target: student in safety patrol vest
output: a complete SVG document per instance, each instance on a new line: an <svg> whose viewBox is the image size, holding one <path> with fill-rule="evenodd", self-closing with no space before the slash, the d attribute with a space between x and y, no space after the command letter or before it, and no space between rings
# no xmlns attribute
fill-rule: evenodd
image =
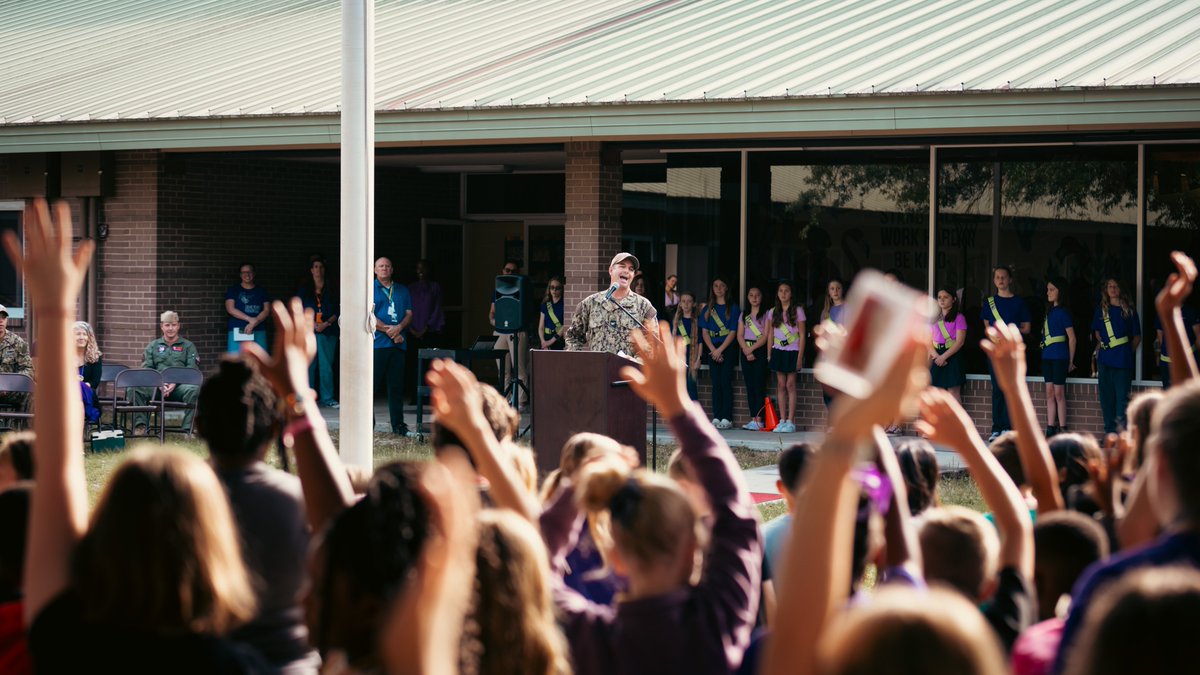
<svg viewBox="0 0 1200 675"><path fill-rule="evenodd" d="M1067 420L1065 390L1065 381L1069 372L1074 369L1074 359L1076 347L1076 338L1071 315L1065 305L1066 280L1059 277L1052 277L1047 284L1047 304L1040 344L1042 351L1042 368L1045 381L1047 420L1046 437L1051 437L1067 430Z"/></svg>
<svg viewBox="0 0 1200 675"><path fill-rule="evenodd" d="M1164 389L1169 388L1171 383L1171 359L1167 344L1164 338L1161 320L1156 314L1155 319L1155 329L1156 333L1155 344L1159 352L1158 367L1161 381ZM1185 339L1191 344L1193 353L1200 356L1200 313L1188 305L1184 305L1181 309L1185 333Z"/></svg>
<svg viewBox="0 0 1200 675"><path fill-rule="evenodd" d="M1141 339L1140 319L1116 279L1110 277L1104 281L1100 304L1097 308L1092 321L1093 334L1097 342L1096 355L1098 366L1099 392L1105 433L1114 433L1126 425L1125 415L1134 369L1134 355Z"/></svg>
<svg viewBox="0 0 1200 675"><path fill-rule="evenodd" d="M560 276L552 276L549 281L540 309L538 332L541 348L545 350L563 350L565 345L564 304L565 280Z"/></svg>
<svg viewBox="0 0 1200 675"><path fill-rule="evenodd" d="M937 289L936 298L939 309L939 316L931 325L930 368L932 385L950 391L956 399L961 400L961 388L965 380L965 371L962 365L960 353L966 342L967 326L965 316L958 310L956 290L944 284Z"/></svg>
<svg viewBox="0 0 1200 675"><path fill-rule="evenodd" d="M767 312L766 321L771 329L772 335L768 342L768 359L769 369L776 374L777 392L781 416L786 411L787 417L779 422L773 432L788 433L797 431L794 421L796 406L796 379L802 364L806 330L806 316L803 308L796 305L794 298L794 291L791 281L779 282L775 306Z"/></svg>
<svg viewBox="0 0 1200 675"><path fill-rule="evenodd" d="M199 368L198 353L194 344L179 336L180 328L179 317L176 312L168 310L163 312L160 317L161 337L149 343L144 350L142 367L162 371L169 367ZM198 400L199 387L195 385L176 384L165 384L162 389L165 400L194 404ZM132 404L136 406L143 406L154 397L154 388L139 387L130 389L128 395ZM134 413L134 436L145 435L148 418L147 413ZM185 411L184 427L191 428L194 409L190 408Z"/></svg>
<svg viewBox="0 0 1200 675"><path fill-rule="evenodd" d="M757 287L752 287L747 291L746 306L738 333L738 341L741 351L741 369L745 382L748 406L751 419L742 429L757 431L763 429L763 421L759 416L759 412L764 406L767 382L768 340L768 329L762 304L763 296L761 289Z"/></svg>
<svg viewBox="0 0 1200 675"><path fill-rule="evenodd" d="M1010 267L1002 265L992 268L993 282L997 292L986 299L981 312L981 318L986 327L1001 322L1017 325L1022 335L1030 334L1032 319L1027 305L1023 299L1016 296L1011 289L1013 284L1013 274ZM990 442L1006 431L1011 429L1006 400L999 387L989 364L989 370L991 374L992 424Z"/></svg>
<svg viewBox="0 0 1200 675"><path fill-rule="evenodd" d="M709 368L712 384L712 403L713 425L719 429L728 429L732 427L733 409L733 371L737 362L736 351L737 330L740 319L740 308L728 298L729 285L722 277L716 277L712 282L708 299L700 312L700 324L703 340L709 351Z"/></svg>
<svg viewBox="0 0 1200 675"><path fill-rule="evenodd" d="M698 389L695 378L700 359L699 322L696 318L696 302L695 295L689 291L685 291L680 294L679 303L676 308L672 323L672 334L681 338L685 346L685 362L687 366L686 386L689 397L694 401L698 401Z"/></svg>

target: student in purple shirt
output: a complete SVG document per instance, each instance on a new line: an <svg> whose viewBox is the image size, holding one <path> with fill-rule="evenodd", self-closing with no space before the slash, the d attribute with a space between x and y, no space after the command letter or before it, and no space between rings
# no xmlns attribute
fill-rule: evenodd
<svg viewBox="0 0 1200 675"><path fill-rule="evenodd" d="M560 583L554 593L577 673L730 673L738 666L750 638L759 599L762 546L754 507L731 451L686 392L683 350L664 324L660 325L661 340L674 349L652 348L640 332L632 333L644 363L640 370L626 366L620 374L644 399L657 406L679 440L682 454L707 494L712 511L711 536L698 583L692 583L698 517L678 485L649 471L634 470L623 460L607 455L582 467L577 487L569 486L560 491L542 515L541 524L553 565L561 564L562 555L569 551L584 510L612 515L611 541L605 543L613 569L628 574L629 591L615 607L595 605Z"/></svg>

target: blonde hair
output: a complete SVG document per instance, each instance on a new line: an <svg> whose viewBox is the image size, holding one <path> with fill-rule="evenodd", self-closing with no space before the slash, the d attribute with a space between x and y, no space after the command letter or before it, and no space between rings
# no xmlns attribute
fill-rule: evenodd
<svg viewBox="0 0 1200 675"><path fill-rule="evenodd" d="M564 478L574 475L589 456L606 452L620 453L626 448L610 437L592 432L581 432L573 435L564 443L560 455L560 466L548 474L542 484L541 495L543 501L549 500L561 485Z"/></svg>
<svg viewBox="0 0 1200 675"><path fill-rule="evenodd" d="M818 673L825 675L880 675L901 674L944 675L1007 675L1008 671L998 640L978 609L954 592L934 587L925 591L893 586L880 589L871 602L858 605L837 615L822 637L817 649Z"/></svg>
<svg viewBox="0 0 1200 675"><path fill-rule="evenodd" d="M82 330L86 332L87 336L87 341L84 352L84 359L86 363L96 363L103 353L99 350L95 334L90 324L84 321L76 321L73 326L73 330Z"/></svg>
<svg viewBox="0 0 1200 675"><path fill-rule="evenodd" d="M550 584L548 555L540 534L529 521L508 510L485 510L479 514L479 542L476 554L476 591L472 610L466 621L460 655L463 662L462 672L475 672L484 675L506 675L510 673L528 673L534 675L568 675L572 672L567 644L555 616Z"/></svg>
<svg viewBox="0 0 1200 675"><path fill-rule="evenodd" d="M166 310L160 314L160 323L179 323L179 315L174 311L170 310Z"/></svg>
<svg viewBox="0 0 1200 675"><path fill-rule="evenodd" d="M223 634L252 617L256 609L255 595L243 560L239 537L226 494L211 467L198 457L171 446L162 449L138 448L114 473L96 507L87 533L79 543L73 563L73 578L88 621L161 633L182 632Z"/></svg>
<svg viewBox="0 0 1200 675"><path fill-rule="evenodd" d="M927 509L918 519L918 532L926 579L947 584L973 600L979 599L988 581L996 576L999 553L999 540L994 526L977 512L961 506L950 505Z"/></svg>
<svg viewBox="0 0 1200 675"><path fill-rule="evenodd" d="M697 529L699 522L691 503L675 481L644 470L632 470L624 458L617 455L608 455L581 467L577 495L581 508L589 513L606 515L610 525L606 528L599 528L597 543L603 546L613 544L628 561L638 563L644 568L674 561L685 549L685 544L699 540Z"/></svg>
<svg viewBox="0 0 1200 675"><path fill-rule="evenodd" d="M505 447L523 485L533 497L538 497L538 480L536 462L533 452L530 447L508 442Z"/></svg>

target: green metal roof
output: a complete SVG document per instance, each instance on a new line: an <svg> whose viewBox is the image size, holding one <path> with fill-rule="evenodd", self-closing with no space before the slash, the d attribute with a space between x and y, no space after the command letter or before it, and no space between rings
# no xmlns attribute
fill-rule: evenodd
<svg viewBox="0 0 1200 675"><path fill-rule="evenodd" d="M376 0L376 74L377 142L403 144L602 138L920 133L924 131L1144 126L1200 126L1200 3L1173 0L456 0ZM338 144L340 7L336 0L25 0L0 6L0 149L6 152L122 148L306 147Z"/></svg>

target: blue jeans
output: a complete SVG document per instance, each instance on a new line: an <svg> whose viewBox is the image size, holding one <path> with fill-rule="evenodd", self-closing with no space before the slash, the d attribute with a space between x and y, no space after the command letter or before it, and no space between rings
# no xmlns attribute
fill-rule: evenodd
<svg viewBox="0 0 1200 675"><path fill-rule="evenodd" d="M327 405L335 401L335 385L333 372L338 340L337 336L323 333L315 333L317 352L314 359L309 368L309 379L310 387L318 392L318 401L322 404Z"/></svg>
<svg viewBox="0 0 1200 675"><path fill-rule="evenodd" d="M1116 368L1099 364L1099 393L1105 433L1114 433L1126 426L1126 408L1128 404L1133 372L1132 369Z"/></svg>
<svg viewBox="0 0 1200 675"><path fill-rule="evenodd" d="M254 342L260 346L266 351L270 351L267 340L267 336L265 328L257 330L253 332ZM242 342L235 342L233 335L233 330L227 331L227 352L236 353L240 351Z"/></svg>

